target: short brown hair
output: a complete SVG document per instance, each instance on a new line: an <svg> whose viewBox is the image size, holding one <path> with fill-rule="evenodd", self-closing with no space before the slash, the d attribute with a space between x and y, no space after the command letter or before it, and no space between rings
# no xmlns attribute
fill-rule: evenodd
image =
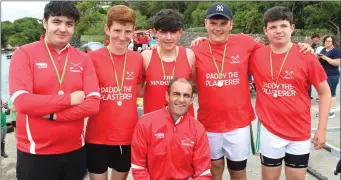
<svg viewBox="0 0 341 180"><path fill-rule="evenodd" d="M265 27L267 27L268 23L280 20L285 20L289 21L290 25L294 24L293 23L293 14L289 8L282 6L275 6L269 9L265 12L263 17L264 21Z"/></svg>
<svg viewBox="0 0 341 180"><path fill-rule="evenodd" d="M121 24L132 23L134 26L135 24L136 18L136 14L133 9L130 8L124 5L116 5L112 7L107 11L107 26L110 28L114 21L119 23Z"/></svg>
<svg viewBox="0 0 341 180"><path fill-rule="evenodd" d="M336 41L335 37L334 37L330 35L326 35L325 37L324 35L323 41L323 45L325 45L325 42L327 38L331 38L332 40L333 47L334 46L336 46Z"/></svg>
<svg viewBox="0 0 341 180"><path fill-rule="evenodd" d="M316 37L320 38L320 35L318 33L314 33L311 35L311 39L316 38Z"/></svg>
<svg viewBox="0 0 341 180"><path fill-rule="evenodd" d="M174 78L169 82L167 90L169 95L170 93L170 91L173 84L178 81L190 84L191 88L192 88L192 92L191 94L192 96L195 92L196 94L196 89L194 84L191 80L184 78Z"/></svg>

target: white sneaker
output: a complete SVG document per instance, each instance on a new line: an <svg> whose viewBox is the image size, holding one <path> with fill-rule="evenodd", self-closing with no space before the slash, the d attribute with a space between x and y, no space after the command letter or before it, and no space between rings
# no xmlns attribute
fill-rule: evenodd
<svg viewBox="0 0 341 180"><path fill-rule="evenodd" d="M335 117L335 113L334 112L330 112L329 115L329 117L327 118L331 119ZM316 117L319 117L319 113L316 113Z"/></svg>

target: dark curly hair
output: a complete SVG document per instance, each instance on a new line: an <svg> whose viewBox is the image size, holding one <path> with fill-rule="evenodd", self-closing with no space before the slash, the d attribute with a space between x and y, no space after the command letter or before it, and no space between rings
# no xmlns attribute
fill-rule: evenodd
<svg viewBox="0 0 341 180"><path fill-rule="evenodd" d="M44 9L44 17L47 21L50 16L65 16L67 17L75 20L75 22L78 22L80 18L80 14L77 8L76 7L74 2L66 1L52 1L47 4L46 5Z"/></svg>
<svg viewBox="0 0 341 180"><path fill-rule="evenodd" d="M181 19L181 15L176 11L171 9L164 9L166 10L162 10L155 15L153 22L153 28L155 28L157 30L166 31L175 32L181 29L182 27Z"/></svg>
<svg viewBox="0 0 341 180"><path fill-rule="evenodd" d="M281 6L275 6L267 10L264 14L264 26L267 27L268 22L272 22L280 20L285 20L289 21L290 25L293 24L293 15L289 8Z"/></svg>

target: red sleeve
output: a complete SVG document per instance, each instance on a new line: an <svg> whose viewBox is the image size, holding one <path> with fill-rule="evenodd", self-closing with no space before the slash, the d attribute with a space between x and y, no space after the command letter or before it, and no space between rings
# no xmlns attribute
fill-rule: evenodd
<svg viewBox="0 0 341 180"><path fill-rule="evenodd" d="M59 95L43 95L33 94L33 80L34 78L30 63L30 59L28 55L22 47L20 47L14 52L10 62L9 73L9 86L11 99L17 109L17 111L23 114L31 115L42 116L56 112L64 109L71 106L71 99L69 94Z"/></svg>
<svg viewBox="0 0 341 180"><path fill-rule="evenodd" d="M307 58L309 58L310 59L305 59L309 62L308 67L308 79L309 83L313 85L316 88L322 82L327 79L327 76L322 66L318 60L315 56L311 54L306 54L308 55L303 55Z"/></svg>
<svg viewBox="0 0 341 180"><path fill-rule="evenodd" d="M256 54L255 56L255 52L253 52L250 57L249 59L248 68L249 71L248 72L253 75L255 70L254 67L255 69L255 64L254 63Z"/></svg>
<svg viewBox="0 0 341 180"><path fill-rule="evenodd" d="M60 121L67 121L82 120L86 117L87 117L91 116L95 114L99 111L100 97L99 91L98 80L96 74L95 69L92 62L88 56L86 56L85 65L83 73L83 91L84 91L86 95L86 99L80 104L75 106L73 106L62 111L56 113L57 119L55 120Z"/></svg>
<svg viewBox="0 0 341 180"><path fill-rule="evenodd" d="M151 179L147 168L147 144L146 137L147 139L146 133L146 129L144 128L142 123L140 123L142 119L141 118L135 128L135 132L134 132L132 141L131 150L131 166L133 177L136 180L149 180Z"/></svg>
<svg viewBox="0 0 341 180"><path fill-rule="evenodd" d="M211 161L210 150L207 136L203 126L202 127L201 123L198 129L198 134L196 138L196 144L194 149L193 160L193 167L195 172L193 176L193 180L211 180L212 176L210 171L211 167Z"/></svg>
<svg viewBox="0 0 341 180"><path fill-rule="evenodd" d="M247 43L250 47L251 45L251 52L253 52L262 47L265 46L265 45L257 41L251 37L247 35L245 35L248 39L248 40L244 42L249 42Z"/></svg>

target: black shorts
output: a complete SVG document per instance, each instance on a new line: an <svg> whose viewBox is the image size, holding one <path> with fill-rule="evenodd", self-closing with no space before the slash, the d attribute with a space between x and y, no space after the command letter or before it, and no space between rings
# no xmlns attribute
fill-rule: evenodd
<svg viewBox="0 0 341 180"><path fill-rule="evenodd" d="M131 146L129 145L113 145L115 146L108 145L94 144L86 143L87 168L90 173L101 174L105 173L108 169L108 167L113 169L117 171L118 172L127 172L130 170L131 164Z"/></svg>
<svg viewBox="0 0 341 180"><path fill-rule="evenodd" d="M275 159L269 158L260 154L261 164L267 167L277 167L282 165L282 162L284 158L285 164L286 166L292 168L306 168L308 167L309 155L311 154L295 155L294 155L287 153L286 152L285 157L277 159Z"/></svg>
<svg viewBox="0 0 341 180"><path fill-rule="evenodd" d="M12 122L12 127L15 128L16 128L16 121L12 121L11 124Z"/></svg>
<svg viewBox="0 0 341 180"><path fill-rule="evenodd" d="M19 150L17 150L17 165L16 170L17 176L17 180L83 180L86 173L85 147L68 153L63 154L51 155L39 155L26 153Z"/></svg>

